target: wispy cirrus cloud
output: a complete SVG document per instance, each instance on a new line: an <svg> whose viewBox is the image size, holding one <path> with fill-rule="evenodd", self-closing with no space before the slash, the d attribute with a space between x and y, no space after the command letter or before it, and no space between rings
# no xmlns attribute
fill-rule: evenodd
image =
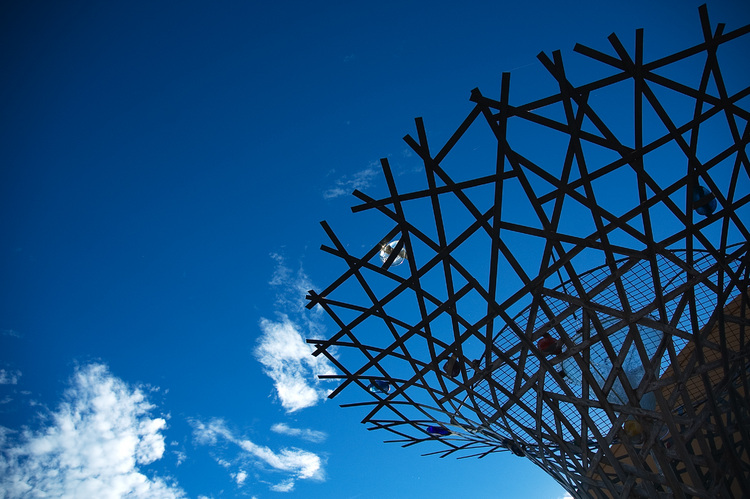
<svg viewBox="0 0 750 499"><path fill-rule="evenodd" d="M379 162L375 161L370 163L367 167L351 175L346 175L335 180L334 185L323 192L324 199L332 199L351 194L356 189L363 190L369 187L380 172Z"/></svg>
<svg viewBox="0 0 750 499"><path fill-rule="evenodd" d="M297 437L310 442L317 443L324 442L328 435L324 432L308 429L293 428L284 423L278 423L271 426L271 431L277 433L294 437Z"/></svg>
<svg viewBox="0 0 750 499"><path fill-rule="evenodd" d="M12 370L0 369L0 385L16 385L22 373L18 370Z"/></svg>
<svg viewBox="0 0 750 499"><path fill-rule="evenodd" d="M232 443L240 449L240 454L235 461L250 461L261 467L268 467L275 471L285 473L287 477L275 484L271 484L270 488L275 491L286 492L293 490L296 481L308 479L321 481L325 479L323 458L314 453L297 448L285 448L275 451L266 446L259 445L246 438L238 436L228 428L225 422L220 419L213 419L207 422L196 420L191 421L194 429L193 434L197 443L205 445L216 446L224 442ZM238 485L242 485L247 477L247 472L242 469L232 475Z"/></svg>
<svg viewBox="0 0 750 499"><path fill-rule="evenodd" d="M279 483L271 486L271 490L278 492L289 492L294 489L295 481L291 480L286 480Z"/></svg>
<svg viewBox="0 0 750 499"><path fill-rule="evenodd" d="M0 329L0 335L4 336L8 336L17 338L21 338L24 336L20 332L13 329Z"/></svg>
<svg viewBox="0 0 750 499"><path fill-rule="evenodd" d="M308 313L305 308L305 293L314 286L301 268L296 271L292 270L281 255L275 253L270 256L277 264L272 278L269 283L276 292L276 320L261 318L259 325L261 333L255 352L256 357L263 366L265 372L273 381L277 397L283 408L290 413L313 406L327 397L329 391L319 379L317 375L334 374L333 367L324 356L312 357L314 348L305 342L305 337L318 336L323 330L318 309Z"/></svg>
<svg viewBox="0 0 750 499"><path fill-rule="evenodd" d="M19 432L0 427L0 489L4 490L7 498L22 497L53 497L68 498L87 497L108 498L133 497L157 499L185 498L184 492L170 480L144 474L140 467L161 459L165 450L163 431L166 427L166 420L161 417L151 417L152 406L141 389L131 387L110 373L104 364L92 364L77 369L58 409L46 416L47 426L37 430L25 429Z"/></svg>
<svg viewBox="0 0 750 499"><path fill-rule="evenodd" d="M317 319L321 312L319 308L312 309L312 314L305 309L307 292L315 287L300 264L295 271L288 265L284 256L278 253L271 253L270 257L276 263L273 274L269 284L276 294L275 307L278 312L294 315L300 319L305 319L306 325L314 327L318 326ZM310 323L309 315L313 316L314 323Z"/></svg>

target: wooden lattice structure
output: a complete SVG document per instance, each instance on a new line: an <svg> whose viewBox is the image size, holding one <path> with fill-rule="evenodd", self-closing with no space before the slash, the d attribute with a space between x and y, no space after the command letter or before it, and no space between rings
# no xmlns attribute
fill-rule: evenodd
<svg viewBox="0 0 750 499"><path fill-rule="evenodd" d="M578 85L569 80L560 52L538 55L557 88L552 94L522 105L510 103L510 74L503 74L499 101L472 91L474 108L438 152L429 145L422 119L416 119L416 136L404 138L423 164L427 182L424 187L400 193L388 160L381 161L389 194L377 200L355 190L360 202L352 211L378 213L383 226L368 221L373 237L359 256L351 253L325 221L322 225L333 244L322 249L342 260L346 270L324 291L309 293L309 307L321 306L336 325L329 338L307 340L338 368L340 383L330 397L349 387L360 387L363 402L344 405L364 407L369 428L386 430L405 446L430 441L440 446L433 454L468 457L506 451L525 457L547 472L575 497L750 497L750 405L748 401L749 326L750 166L746 149L750 138L750 87L745 69L750 25L728 32L722 24L711 27L705 6L699 9L703 40L691 48L646 62L642 29L636 32L632 54L613 33L609 53L577 45L577 56L604 69L594 81ZM495 143L489 163L471 165L456 151L477 126Z"/></svg>

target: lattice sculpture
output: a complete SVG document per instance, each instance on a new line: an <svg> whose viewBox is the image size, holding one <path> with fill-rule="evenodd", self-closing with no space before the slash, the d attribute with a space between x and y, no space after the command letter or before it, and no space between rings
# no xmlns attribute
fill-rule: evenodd
<svg viewBox="0 0 750 499"><path fill-rule="evenodd" d="M364 402L344 405L364 407L370 429L387 429L404 446L429 441L442 446L430 454L484 457L490 453L508 451L527 458L547 472L575 497L750 497L750 405L748 401L748 295L750 168L746 149L750 136L750 89L745 71L748 48L750 25L727 33L722 23L712 30L705 5L699 9L703 42L675 54L644 62L643 30L636 31L632 56L614 34L609 37L612 55L577 44L574 51L605 69L602 77L581 86L568 79L560 52L538 56L557 87L553 94L523 105L510 104L510 74L503 74L499 101L472 91L473 110L437 153L430 147L422 120L416 119L417 138L404 137L424 165L427 187L400 193L388 160L381 160L389 194L380 200L355 191L361 203L353 211L373 210L384 223L360 256L351 254L326 223L322 224L333 245L322 249L342 260L347 269L320 294L310 290L308 307L322 306L338 328L328 339L307 340L340 370L332 398L348 387L360 387ZM477 127L493 142L490 162L455 152Z"/></svg>

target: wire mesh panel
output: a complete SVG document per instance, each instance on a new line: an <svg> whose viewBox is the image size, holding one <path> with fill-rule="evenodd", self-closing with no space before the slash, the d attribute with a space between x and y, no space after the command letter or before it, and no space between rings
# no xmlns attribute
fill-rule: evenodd
<svg viewBox="0 0 750 499"><path fill-rule="evenodd" d="M330 396L359 387L363 402L346 405L364 407L369 428L386 430L405 446L429 441L439 445L434 454L467 457L507 451L532 460L576 497L750 497L750 407L746 399L748 356L748 271L750 176L747 147L750 136L750 88L742 65L727 63L725 52L749 53L748 26L727 32L722 24L712 28L705 6L699 9L703 40L691 48L651 61L644 60L643 31L637 31L631 52L612 34L608 53L578 45L577 55L606 69L605 76L583 84L571 83L560 53L538 55L559 90L524 105L511 102L509 73L503 74L499 101L472 91L473 109L447 142L436 148L430 144L421 118L416 120L417 137L404 137L423 165L426 184L406 192L399 192L388 160L381 161L389 195L377 200L357 191L354 212L376 211L385 222L360 254L352 254L325 221L323 226L332 243L322 249L340 259L343 273L321 292L309 291L309 307L322 306L336 326L331 337L308 340L338 368L340 383ZM492 159L462 160L461 143L481 135L495 143Z"/></svg>

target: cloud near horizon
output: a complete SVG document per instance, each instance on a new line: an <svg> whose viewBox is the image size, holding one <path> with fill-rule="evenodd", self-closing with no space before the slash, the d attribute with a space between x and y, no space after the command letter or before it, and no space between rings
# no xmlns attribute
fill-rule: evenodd
<svg viewBox="0 0 750 499"><path fill-rule="evenodd" d="M92 364L77 368L58 408L46 418L47 426L36 431L26 428L19 433L0 426L0 488L6 492L4 497L117 498L128 496L153 499L172 499L185 497L183 490L163 478L146 476L139 467L161 459L166 448L162 432L166 427L166 420L161 417L152 418L150 414L154 407L148 401L140 387L132 388L109 372L104 364Z"/></svg>

